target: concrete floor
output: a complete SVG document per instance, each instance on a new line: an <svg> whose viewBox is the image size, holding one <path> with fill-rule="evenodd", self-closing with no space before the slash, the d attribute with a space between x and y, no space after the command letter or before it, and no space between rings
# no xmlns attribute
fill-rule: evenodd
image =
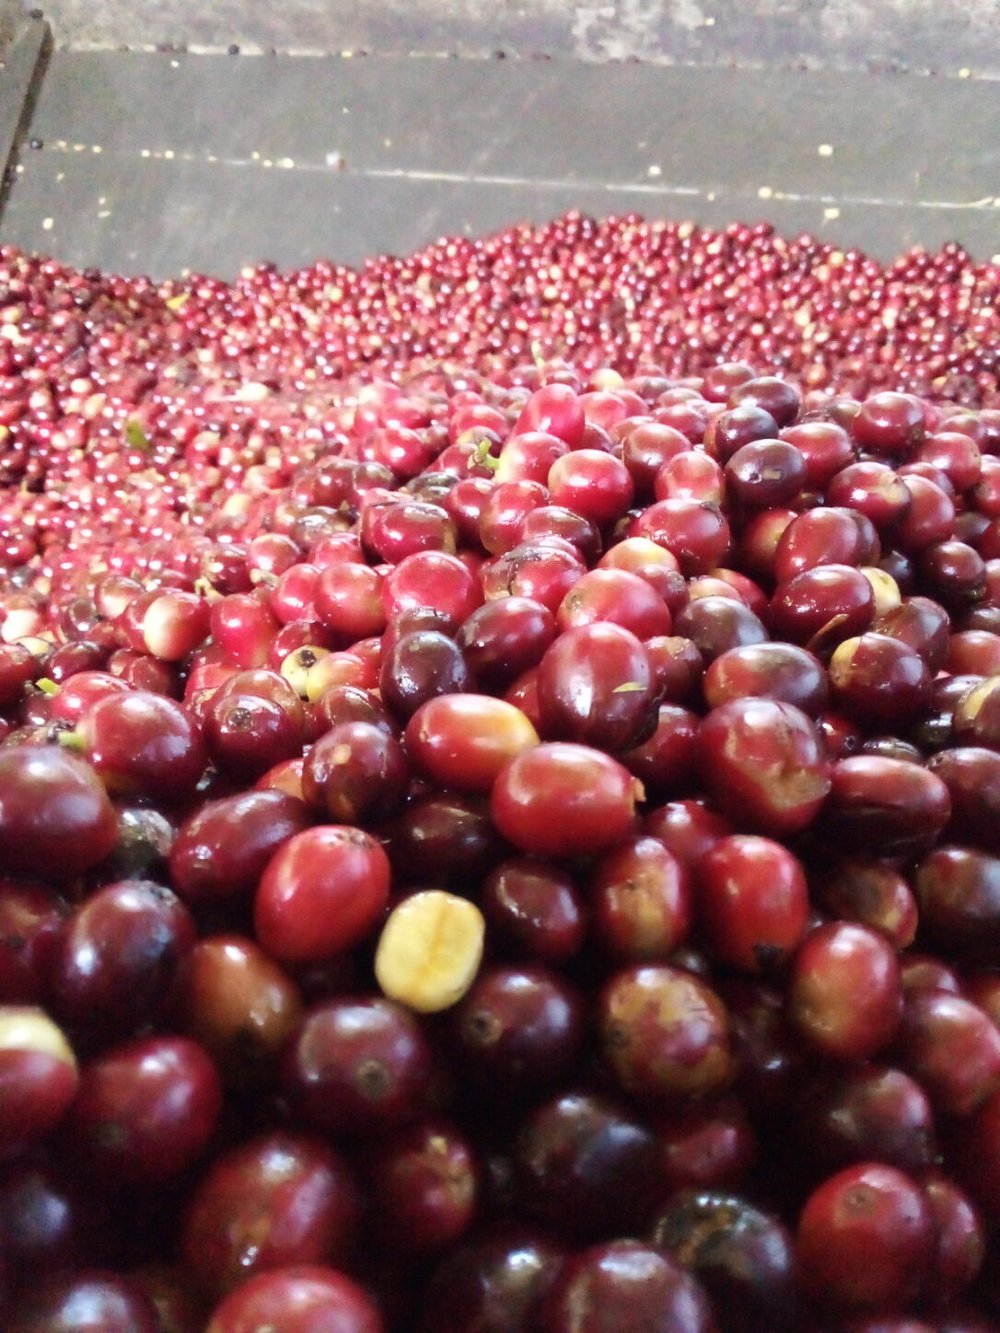
<svg viewBox="0 0 1000 1333"><path fill-rule="evenodd" d="M639 60L645 63L887 70L1000 75L1000 11L995 0L586 0L308 0L68 0L46 0L44 9L60 47L68 49L139 49L167 43L190 49L225 51L232 42L245 50L335 54L347 50L398 54L451 53L483 57L502 49L510 58L544 56L579 61Z"/></svg>
<svg viewBox="0 0 1000 1333"><path fill-rule="evenodd" d="M376 252L407 252L444 234L486 232L523 218L541 222L573 207L599 215L632 211L707 224L767 220L789 235L804 231L887 259L917 244L931 249L953 239L984 260L1000 251L1000 81L964 67L931 74L854 62L850 68L793 59L803 27L789 22L783 52L743 64L581 59L568 50L546 59L521 50L504 60L469 49L455 55L431 54L427 25L421 49L319 56L108 49L65 44L55 26L51 59L38 58L19 106L9 78L7 105L0 96L0 128L15 142L0 238L78 264L164 276L195 269L230 276L243 264L265 258L289 268L322 256L355 264ZM45 22L28 19L5 53L25 66L31 41L40 49ZM643 31L634 0L630 32ZM94 9L92 25L114 4Z"/></svg>

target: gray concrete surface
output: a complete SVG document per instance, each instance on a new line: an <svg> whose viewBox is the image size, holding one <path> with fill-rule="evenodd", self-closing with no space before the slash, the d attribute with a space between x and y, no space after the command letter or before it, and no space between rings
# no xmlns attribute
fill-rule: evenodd
<svg viewBox="0 0 1000 1333"><path fill-rule="evenodd" d="M833 71L787 71L780 80L761 70L375 56L349 59L56 51L52 56L0 230L7 240L75 262L164 275L191 268L231 276L241 264L267 257L287 268L324 256L353 264L376 252L406 253L444 234L485 232L525 218L541 222L575 206L599 215L630 211L721 226L734 220L769 220L791 235L803 230L889 259L908 247L957 240L982 259L1000 248L1000 82Z"/></svg>
<svg viewBox="0 0 1000 1333"><path fill-rule="evenodd" d="M889 259L905 249L957 240L980 259L1000 252L1000 80L989 73L999 58L1000 0L935 0L623 0L587 8L543 0L485 5L484 0L286 0L286 4L152 0L146 2L54 0L46 11L56 49L48 66L37 50L33 66L18 41L47 27L0 0L0 44L4 17L17 34L0 49L10 66L0 85L0 145L18 143L0 212L0 238L83 265L164 275L195 269L226 275L265 256L288 268L324 256L356 264L376 252L408 252L444 234L479 234L525 218L541 222L575 206L600 216L628 211L713 225L766 219L788 234L803 231ZM340 55L289 55L296 42L313 51L333 47ZM282 47L282 54L247 54L253 43ZM242 53L221 54L233 39Z"/></svg>
<svg viewBox="0 0 1000 1333"><path fill-rule="evenodd" d="M18 8L8 0L0 8L0 218L13 181L13 170L20 146L27 134L48 56L50 37L47 25L37 20L21 18Z"/></svg>
<svg viewBox="0 0 1000 1333"><path fill-rule="evenodd" d="M449 52L485 56L498 49L517 56L545 55L580 60L639 59L647 62L792 66L802 63L829 68L887 68L1000 75L1000 8L995 0L598 0L585 4L556 0L279 0L50 0L43 6L60 46L107 48L175 43L222 51L233 41L248 49L328 53L364 49L377 52Z"/></svg>

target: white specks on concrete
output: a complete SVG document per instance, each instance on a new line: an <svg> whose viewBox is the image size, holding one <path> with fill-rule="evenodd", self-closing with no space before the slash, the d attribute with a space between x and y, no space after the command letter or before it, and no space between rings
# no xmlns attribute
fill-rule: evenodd
<svg viewBox="0 0 1000 1333"><path fill-rule="evenodd" d="M704 26L708 26L704 13L699 5L693 0L676 0L671 9L674 21L680 28L690 31L696 31Z"/></svg>
<svg viewBox="0 0 1000 1333"><path fill-rule="evenodd" d="M54 217L48 216L43 219L41 224L43 231L51 231L54 227Z"/></svg>
<svg viewBox="0 0 1000 1333"><path fill-rule="evenodd" d="M817 146L817 155L824 158L829 158L833 156L834 152L834 146L828 143L822 143Z"/></svg>
<svg viewBox="0 0 1000 1333"><path fill-rule="evenodd" d="M647 176L651 179L659 179L662 175L662 168L656 164L652 164L647 169Z"/></svg>

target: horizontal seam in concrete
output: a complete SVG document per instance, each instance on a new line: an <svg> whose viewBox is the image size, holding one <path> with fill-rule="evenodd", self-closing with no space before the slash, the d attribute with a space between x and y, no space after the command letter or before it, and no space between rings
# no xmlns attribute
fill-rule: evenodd
<svg viewBox="0 0 1000 1333"><path fill-rule="evenodd" d="M545 63L600 65L611 67L637 64L649 67L717 70L724 69L755 71L841 73L868 74L901 78L912 77L940 80L1000 82L1000 71L961 68L956 70L910 65L901 68L891 62L875 60L868 64L832 60L820 62L814 57L805 56L784 60L756 60L742 57L738 60L722 55L714 59L687 59L666 54L650 57L619 59L558 52L521 52L512 50L503 53L503 60L524 64ZM224 45L179 44L175 45L149 43L126 45L82 41L55 45L60 54L154 54L175 58L179 56L323 60L332 58L349 59L464 61L493 64L498 60L496 50L355 51L330 48L290 48L272 49L251 45L241 46L237 57Z"/></svg>
<svg viewBox="0 0 1000 1333"><path fill-rule="evenodd" d="M138 160L224 166L232 169L301 171L312 174L349 175L354 177L507 188L536 188L542 190L593 190L613 194L633 194L660 197L714 198L719 196L838 206L859 206L953 210L984 210L1000 208L1000 196L985 196L974 200L910 199L865 195L798 192L763 186L753 193L723 186L712 188L680 184L599 180L577 177L558 178L401 168L345 167L337 164L301 161L286 157L264 158L258 155L249 158L159 149L141 149L138 153L108 152L101 146L59 140L47 145L46 152L68 155L83 154L103 155L116 160Z"/></svg>

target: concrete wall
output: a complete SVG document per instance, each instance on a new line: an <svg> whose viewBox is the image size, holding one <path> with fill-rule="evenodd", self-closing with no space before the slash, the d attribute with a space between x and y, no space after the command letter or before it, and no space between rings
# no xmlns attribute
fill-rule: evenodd
<svg viewBox="0 0 1000 1333"><path fill-rule="evenodd" d="M370 50L384 52L442 52L487 57L500 50L510 57L541 57L659 62L896 70L1000 77L1000 3L996 0L592 0L588 5L555 0L155 0L49 0L43 7L58 46L75 48L142 47L171 44L216 51L237 43L244 51L276 50L316 53Z"/></svg>

